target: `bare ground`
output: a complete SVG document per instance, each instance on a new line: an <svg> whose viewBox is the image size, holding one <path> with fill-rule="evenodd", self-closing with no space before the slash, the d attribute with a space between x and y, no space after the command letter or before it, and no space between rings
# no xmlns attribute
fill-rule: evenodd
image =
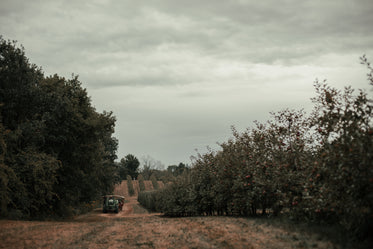
<svg viewBox="0 0 373 249"><path fill-rule="evenodd" d="M259 223L252 219L227 217L203 217L167 218L155 213L149 213L139 205L135 197L129 197L122 212L118 214L111 213L103 214L101 208L87 214L79 216L71 220L62 222L50 221L45 222L39 221L22 221L0 220L0 248L125 248L235 248L255 249L260 248L338 248L328 241L322 239L319 235L287 231L280 228L263 223Z"/></svg>

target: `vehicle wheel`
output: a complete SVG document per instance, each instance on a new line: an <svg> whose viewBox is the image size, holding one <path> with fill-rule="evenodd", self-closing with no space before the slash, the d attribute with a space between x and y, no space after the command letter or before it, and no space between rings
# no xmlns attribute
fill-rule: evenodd
<svg viewBox="0 0 373 249"><path fill-rule="evenodd" d="M118 213L118 208L116 208L115 211L115 213Z"/></svg>
<svg viewBox="0 0 373 249"><path fill-rule="evenodd" d="M103 209L103 213L107 213L107 210L105 209Z"/></svg>

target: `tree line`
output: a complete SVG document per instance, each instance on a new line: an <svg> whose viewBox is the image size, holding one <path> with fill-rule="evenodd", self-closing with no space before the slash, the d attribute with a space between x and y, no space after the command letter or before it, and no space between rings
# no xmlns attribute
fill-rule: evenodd
<svg viewBox="0 0 373 249"><path fill-rule="evenodd" d="M341 91L329 86L324 82L315 81L316 96L312 99L314 106L312 113L308 115L303 111L285 109L272 115L271 119L263 123L256 122L254 127L240 133L233 127L233 138L221 144L220 150L199 154L194 158L191 171L178 177L173 183L158 191L153 191L143 195L140 202L152 210L171 216L218 215L251 216L263 215L272 216L280 215L296 220L326 224L335 224L359 238L369 238L373 227L373 138L372 101L363 90L354 91L350 86ZM373 85L372 68L364 56L361 60L369 69L368 78L369 84Z"/></svg>
<svg viewBox="0 0 373 249"><path fill-rule="evenodd" d="M45 76L41 68L29 62L22 47L17 46L16 41L8 41L0 37L0 212L1 216L25 218L53 215L63 216L72 214L101 195L112 191L114 184L118 179L116 175L117 167L114 162L118 143L117 139L113 136L116 119L112 112L97 113L77 76L67 79L56 74L52 76Z"/></svg>
<svg viewBox="0 0 373 249"><path fill-rule="evenodd" d="M162 169L158 166L162 163L159 161L155 161L152 157L148 156L143 159L143 164L140 169L140 162L137 157L132 154L128 154L118 162L116 163L118 170L119 180L126 180L129 176L132 179L136 179L140 177L140 175L146 180L151 180L152 177L166 184L166 183L174 181L176 177L190 170L189 166L181 162L177 165L169 165L166 169Z"/></svg>

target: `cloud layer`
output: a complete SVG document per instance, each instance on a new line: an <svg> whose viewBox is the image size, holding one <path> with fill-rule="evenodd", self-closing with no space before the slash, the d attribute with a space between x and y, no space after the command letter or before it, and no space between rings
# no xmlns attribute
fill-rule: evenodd
<svg viewBox="0 0 373 249"><path fill-rule="evenodd" d="M78 75L92 97L94 106L100 110L113 110L117 118L116 136L120 140L119 157L132 153L139 157L148 154L168 165L182 161L189 164L189 156L195 154L194 149L202 150L206 146L214 146L215 142L222 142L230 136L230 124L242 129L251 125L253 120L264 120L268 118L268 112L287 107L296 108L311 108L309 99L312 95L312 84L315 78L326 79L338 87L351 84L356 88L367 87L364 68L359 65L358 57L362 55L373 56L373 35L371 25L373 21L373 3L369 0L299 1L295 0L267 1L234 0L228 1L177 1L171 0L123 1L98 0L94 1L40 1L3 0L0 4L0 33L7 39L15 39L24 45L27 55L33 63L42 66L47 75L55 73L68 77L73 73Z"/></svg>

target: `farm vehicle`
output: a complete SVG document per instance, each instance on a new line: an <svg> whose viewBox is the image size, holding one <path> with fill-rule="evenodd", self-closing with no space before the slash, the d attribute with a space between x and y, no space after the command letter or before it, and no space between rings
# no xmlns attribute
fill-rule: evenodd
<svg viewBox="0 0 373 249"><path fill-rule="evenodd" d="M103 197L103 213L112 212L113 212L117 213L123 209L123 208L125 197L117 195L106 195L101 197Z"/></svg>

